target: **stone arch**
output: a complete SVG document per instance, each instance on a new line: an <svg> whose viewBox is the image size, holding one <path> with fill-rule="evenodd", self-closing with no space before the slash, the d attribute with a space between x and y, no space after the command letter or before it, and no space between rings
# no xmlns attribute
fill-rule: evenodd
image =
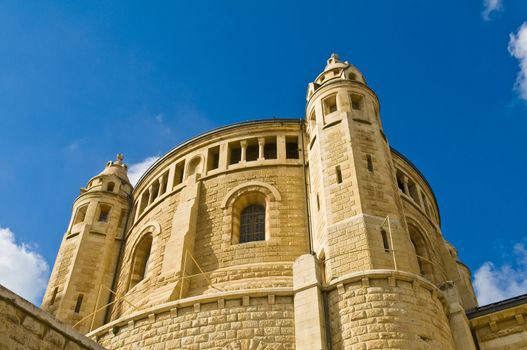
<svg viewBox="0 0 527 350"><path fill-rule="evenodd" d="M433 261L433 251L431 243L426 234L424 228L415 221L407 218L407 222L409 237L412 244L419 269L420 274L424 277L435 283L435 269Z"/></svg>
<svg viewBox="0 0 527 350"><path fill-rule="evenodd" d="M135 250L137 245L141 239L141 237L148 233L152 234L154 241L156 237L161 231L161 228L160 224L156 221L149 221L143 225L139 231L140 232L135 238L131 246L132 247L131 252ZM129 261L131 258L132 254L129 254L126 260Z"/></svg>
<svg viewBox="0 0 527 350"><path fill-rule="evenodd" d="M226 243L232 244L236 244L240 243L240 217L243 210L250 206L259 206L265 209L265 241L271 240L272 235L279 232L279 217L278 202L281 201L281 195L275 187L269 184L259 181L251 181L235 187L224 197L221 206L224 210L224 231L229 233L225 238Z"/></svg>
<svg viewBox="0 0 527 350"><path fill-rule="evenodd" d="M187 178L195 174L202 174L203 172L204 157L201 155L197 155L194 157L188 162L186 172L185 172Z"/></svg>
<svg viewBox="0 0 527 350"><path fill-rule="evenodd" d="M132 256L129 284L129 288L132 288L144 279L147 275L149 270L149 266L151 262L153 236L151 232L148 232L142 235L137 245L131 255Z"/></svg>
<svg viewBox="0 0 527 350"><path fill-rule="evenodd" d="M281 196L278 190L273 186L267 183L259 181L250 181L237 186L229 191L222 201L221 204L221 208L224 209L231 205L235 198L238 197L245 192L256 191L264 193L272 201L281 201Z"/></svg>

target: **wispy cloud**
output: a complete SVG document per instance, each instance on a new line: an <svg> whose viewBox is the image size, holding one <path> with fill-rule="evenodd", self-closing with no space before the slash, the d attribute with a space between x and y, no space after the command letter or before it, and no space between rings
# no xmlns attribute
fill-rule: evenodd
<svg viewBox="0 0 527 350"><path fill-rule="evenodd" d="M0 283L14 292L34 303L39 303L45 290L49 271L49 267L43 257L35 251L33 246L23 243L17 245L14 233L8 228L0 228Z"/></svg>
<svg viewBox="0 0 527 350"><path fill-rule="evenodd" d="M146 158L142 161L138 163L132 164L129 165L128 176L131 183L134 187L140 178L153 163L159 159L159 156L151 156L153 157L148 157Z"/></svg>
<svg viewBox="0 0 527 350"><path fill-rule="evenodd" d="M474 285L476 294L480 305L484 305L527 293L527 250L524 243L519 243L514 246L513 251L514 261L511 263L505 263L501 266L497 266L491 262L486 262L474 273Z"/></svg>
<svg viewBox="0 0 527 350"><path fill-rule="evenodd" d="M503 9L503 4L502 0L483 0L484 10L482 11L482 15L483 19L488 21L492 19L490 17L493 12L500 11Z"/></svg>
<svg viewBox="0 0 527 350"><path fill-rule="evenodd" d="M520 72L518 73L515 85L515 88L518 92L520 96L523 100L527 101L527 22L524 22L518 30L517 34L511 33L508 48L509 53L519 61Z"/></svg>

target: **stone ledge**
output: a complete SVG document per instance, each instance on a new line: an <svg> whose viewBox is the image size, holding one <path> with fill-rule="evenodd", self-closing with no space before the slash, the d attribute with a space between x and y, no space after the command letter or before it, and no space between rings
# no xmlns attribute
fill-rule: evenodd
<svg viewBox="0 0 527 350"><path fill-rule="evenodd" d="M384 269L378 269L374 270L368 270L350 273L331 281L327 284L323 285L322 290L329 291L335 289L341 284L344 285L356 282L363 282L363 279L387 279L387 285L394 284L398 280L409 282L413 284L415 289L418 285L419 286L429 291L439 299L442 303L446 305L446 299L443 292L436 286L429 281L422 277L413 273L403 271Z"/></svg>

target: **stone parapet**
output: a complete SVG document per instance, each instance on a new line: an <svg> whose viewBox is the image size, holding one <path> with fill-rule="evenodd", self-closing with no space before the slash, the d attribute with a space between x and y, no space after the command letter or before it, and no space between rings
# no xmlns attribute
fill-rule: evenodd
<svg viewBox="0 0 527 350"><path fill-rule="evenodd" d="M104 348L95 342L74 330L71 327L59 322L48 314L4 287L0 285L0 350L16 350L29 349L48 350L104 350Z"/></svg>

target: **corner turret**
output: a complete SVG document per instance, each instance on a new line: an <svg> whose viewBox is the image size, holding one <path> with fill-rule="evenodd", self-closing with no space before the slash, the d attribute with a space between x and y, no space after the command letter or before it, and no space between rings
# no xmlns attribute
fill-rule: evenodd
<svg viewBox="0 0 527 350"><path fill-rule="evenodd" d="M91 314L95 308L101 308L109 302L114 276L116 270L121 242L123 238L130 208L132 187L127 175L127 166L123 163L123 154L118 154L116 160L108 162L102 172L90 179L86 187L81 189L80 194L74 202L71 219L63 239L53 271L41 307L59 320L76 327L80 331L85 332L104 323L106 310L104 308L95 314Z"/></svg>

